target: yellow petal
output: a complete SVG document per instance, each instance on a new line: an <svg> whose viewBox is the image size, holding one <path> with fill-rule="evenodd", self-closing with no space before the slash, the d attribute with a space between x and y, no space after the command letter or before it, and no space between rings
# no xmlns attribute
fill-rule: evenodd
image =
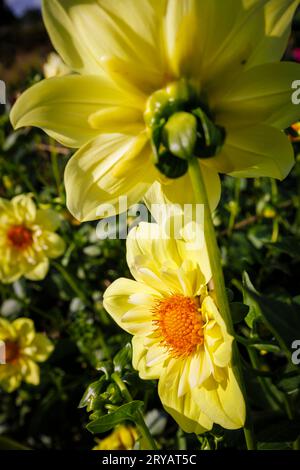
<svg viewBox="0 0 300 470"><path fill-rule="evenodd" d="M64 253L65 249L65 243L63 239L57 234L52 232L45 231L42 235L42 237L44 248L44 252L46 256L52 258L56 258L60 256Z"/></svg>
<svg viewBox="0 0 300 470"><path fill-rule="evenodd" d="M47 133L63 144L70 147L79 147L99 135L99 129L90 127L89 120L90 116L109 106L135 106L135 100L122 92L114 86L112 82L100 76L87 76L71 75L73 76L59 77L45 80L28 89L17 101L12 110L10 116L12 124L15 128L26 126L35 126L43 128ZM117 126L113 132L118 132Z"/></svg>
<svg viewBox="0 0 300 470"><path fill-rule="evenodd" d="M21 224L26 223L30 224L34 222L36 215L36 208L35 204L32 199L32 195L21 195L14 197L11 201L12 209L16 222Z"/></svg>
<svg viewBox="0 0 300 470"><path fill-rule="evenodd" d="M291 30L291 24L296 10L299 4L299 0L270 0L265 6L265 22L264 29L260 30L261 39L258 44L247 63L247 68L262 63L277 61L281 59L286 49ZM256 4L260 2L260 0L255 0Z"/></svg>
<svg viewBox="0 0 300 470"><path fill-rule="evenodd" d="M114 2L103 0L98 1L88 0L79 3L74 0L56 0L53 2L43 1L44 20L53 43L66 62L78 70L90 73L98 73L98 64L103 55L114 56L124 60L133 59L138 66L146 65L159 68L162 62L161 58L162 52L158 48L157 36L161 28L161 21L164 8L165 0L141 0L137 2L130 0L114 0Z"/></svg>
<svg viewBox="0 0 300 470"><path fill-rule="evenodd" d="M28 271L24 274L25 278L30 279L28 280L36 281L43 280L46 276L48 272L49 268L49 262L47 258L45 258L37 264L32 270Z"/></svg>
<svg viewBox="0 0 300 470"><path fill-rule="evenodd" d="M35 335L35 331L34 324L32 320L27 318L18 318L17 320L13 321L12 326L16 332L16 334L18 338L18 342L21 348L23 348L29 345L33 340Z"/></svg>
<svg viewBox="0 0 300 470"><path fill-rule="evenodd" d="M35 223L40 226L43 230L51 231L52 232L56 231L59 228L60 224L60 217L58 213L50 209L38 209L36 215Z"/></svg>
<svg viewBox="0 0 300 470"><path fill-rule="evenodd" d="M175 180L162 181L162 189L166 197L167 203L178 204L182 205L187 204L195 204L195 199L190 179L188 173L186 175ZM204 162L200 163L207 192L211 210L214 210L217 206L219 202L221 194L221 188L219 176L215 170L208 167L209 158Z"/></svg>
<svg viewBox="0 0 300 470"><path fill-rule="evenodd" d="M155 178L155 170L150 160L150 149L146 144L146 134L140 134L137 138L124 135L104 135L89 143L75 154L68 163L65 173L65 182L67 194L67 204L70 211L78 220L83 221L93 220L120 213L119 197L126 195L128 207L132 204L137 203L141 198ZM107 214L108 209L113 213Z"/></svg>
<svg viewBox="0 0 300 470"><path fill-rule="evenodd" d="M164 68L157 70L146 67L137 67L135 63L131 61L126 61L116 57L106 56L101 57L101 63L105 71L116 84L122 89L126 90L136 96L136 98L141 104L142 108L145 108L147 96L152 94L152 92L161 88L162 88L165 82L165 73Z"/></svg>
<svg viewBox="0 0 300 470"><path fill-rule="evenodd" d="M183 0L179 2L176 0L169 0L165 20L165 31L167 55L170 63L170 67L175 76L179 77L183 75L193 77L197 76L200 68L200 63L202 48L200 20L201 16L201 2L194 0ZM197 54L195 54L195 44L197 44Z"/></svg>
<svg viewBox="0 0 300 470"><path fill-rule="evenodd" d="M0 387L5 391L8 393L11 393L17 389L21 384L22 380L22 376L20 372L14 368L13 367L8 370L7 368L7 375L2 378L0 374ZM5 368L8 366L1 366L1 369L5 367Z"/></svg>
<svg viewBox="0 0 300 470"><path fill-rule="evenodd" d="M151 332L152 327L151 301L153 298L153 303L158 294L156 291L148 286L132 280L121 278L111 284L105 292L103 303L104 307L118 325L126 331L132 334L146 333L146 331ZM136 298L137 294L143 294L143 300L146 293L148 297L148 304L143 304L136 306ZM134 314L131 311L135 307Z"/></svg>
<svg viewBox="0 0 300 470"><path fill-rule="evenodd" d="M200 434L209 430L212 428L213 422L202 410L193 398L191 393L187 393L183 396L179 396L179 383L182 367L180 361L172 360L167 368L163 369L162 374L159 380L158 390L160 398L164 407L178 423L185 432Z"/></svg>
<svg viewBox="0 0 300 470"><path fill-rule="evenodd" d="M156 224L142 223L141 222L138 227L134 227L129 233L126 244L127 248L127 263L134 277L138 276L137 270L136 268L141 264L138 260L145 260L151 264L156 263L156 273L159 273L162 265L166 262L172 261L179 267L183 261L179 255L176 240L167 236L160 225Z"/></svg>
<svg viewBox="0 0 300 470"><path fill-rule="evenodd" d="M43 362L47 360L49 356L52 352L54 348L53 344L51 342L44 334L40 333L39 333L35 335L35 336L29 347L28 346L25 350L24 348L24 353L31 357L34 361L39 362Z"/></svg>
<svg viewBox="0 0 300 470"><path fill-rule="evenodd" d="M285 62L282 63L264 64L250 69L242 73L236 81L232 81L228 87L223 87L219 89L220 95L211 96L211 105L212 109L215 114L217 122L226 127L235 125L238 126L256 124L260 122L269 124L283 130L298 120L299 116L299 106L292 103L292 82L298 78L300 74L300 64Z"/></svg>
<svg viewBox="0 0 300 470"><path fill-rule="evenodd" d="M138 371L141 378L145 380L154 380L159 378L161 373L162 367L161 361L149 367L147 364L146 357L148 349L146 346L146 341L144 336L134 336L132 340L132 349L133 347L132 356L132 360L134 369Z"/></svg>
<svg viewBox="0 0 300 470"><path fill-rule="evenodd" d="M11 323L7 320L3 318L0 318L0 340L12 340L16 338L16 332Z"/></svg>
<svg viewBox="0 0 300 470"><path fill-rule="evenodd" d="M53 0L50 2L46 0L42 0L42 10L44 22L49 35L54 46L64 61L71 69L86 73L95 74L101 73L102 69L96 56L93 55L93 52L79 36L76 32L72 21L64 7L63 3L59 0Z"/></svg>
<svg viewBox="0 0 300 470"><path fill-rule="evenodd" d="M32 360L28 358L24 358L23 360L24 366L24 381L29 384L36 385L40 384L40 370L38 365Z"/></svg>
<svg viewBox="0 0 300 470"><path fill-rule="evenodd" d="M295 161L293 148L291 144L284 133L272 127L265 125L256 126L228 128L226 141L221 153L217 157L207 160L207 165L209 165L219 172L226 173L236 177L261 177L266 176L281 179L286 177L294 165Z"/></svg>
<svg viewBox="0 0 300 470"><path fill-rule="evenodd" d="M140 132L144 129L144 125L142 113L136 109L130 108L121 107L113 106L109 106L94 113L90 115L88 121L90 125L93 129L97 129L103 133L114 133L119 132L126 133L124 132L136 134Z"/></svg>
<svg viewBox="0 0 300 470"><path fill-rule="evenodd" d="M215 423L227 429L238 429L244 426L245 420L245 402L235 377L230 367L228 369L228 377L227 382L218 384L211 379L207 383L207 385L192 390L192 397L207 416Z"/></svg>

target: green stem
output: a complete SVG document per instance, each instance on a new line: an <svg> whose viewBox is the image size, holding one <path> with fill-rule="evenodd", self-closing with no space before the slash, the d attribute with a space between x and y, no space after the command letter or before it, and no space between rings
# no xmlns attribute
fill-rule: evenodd
<svg viewBox="0 0 300 470"><path fill-rule="evenodd" d="M142 414L141 411L138 411L138 416L137 425L144 439L148 446L148 450L157 450L157 446L145 422ZM118 374L114 372L111 377L114 382L116 383L120 390L122 395L128 401L126 402L131 402L133 399L127 387L121 378Z"/></svg>
<svg viewBox="0 0 300 470"><path fill-rule="evenodd" d="M196 202L204 205L204 215L205 237L211 269L213 274L214 290L216 297L218 307L226 323L229 333L233 336L235 335L230 310L229 304L226 292L223 271L221 263L221 258L217 241L206 191L198 158L191 158L189 161L189 172L195 196ZM233 371L240 385L245 401L247 408L247 418L244 427L244 433L248 451L256 448L250 417L249 408L246 395L241 364L236 342L233 343L233 354L232 363Z"/></svg>
<svg viewBox="0 0 300 470"><path fill-rule="evenodd" d="M76 282L70 274L66 271L62 265L54 261L52 261L53 266L59 271L67 283L71 288L76 295L77 296L85 303L88 304L90 303L87 298L85 294L80 288L77 284Z"/></svg>
<svg viewBox="0 0 300 470"><path fill-rule="evenodd" d="M187 450L187 446L186 439L184 433L181 428L179 428L177 433L178 449L179 450Z"/></svg>
<svg viewBox="0 0 300 470"><path fill-rule="evenodd" d="M55 145L53 145L54 140L50 139L50 143L51 151L50 156L51 154L51 160L52 170L57 190L58 196L61 197L61 180L59 167L58 160L58 154Z"/></svg>

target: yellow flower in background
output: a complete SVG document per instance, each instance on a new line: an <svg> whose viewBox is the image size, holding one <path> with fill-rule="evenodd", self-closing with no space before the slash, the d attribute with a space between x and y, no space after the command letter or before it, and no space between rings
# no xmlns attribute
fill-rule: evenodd
<svg viewBox="0 0 300 470"><path fill-rule="evenodd" d="M158 390L163 406L186 432L201 433L211 429L214 423L229 429L235 429L243 427L245 419L245 406L243 397L231 367L232 344L233 338L228 334L226 326L207 288L211 275L206 249L190 245L191 236L187 233L195 230L193 223L184 229L182 241L165 237L161 225L143 223L130 232L127 242L127 261L132 274L136 280L120 279L109 286L104 295L104 307L121 328L133 335L133 365L142 379L159 379ZM197 234L194 243L199 239Z"/></svg>
<svg viewBox="0 0 300 470"><path fill-rule="evenodd" d="M50 209L38 209L34 203L31 195L22 195L14 197L11 201L0 198L0 282L7 283L11 283L23 276L31 280L40 280L46 277L49 267L49 258L55 258L59 256L64 252L65 246L63 239L54 232L58 229L60 222L59 217L57 213Z"/></svg>
<svg viewBox="0 0 300 470"><path fill-rule="evenodd" d="M50 79L48 78L63 76L69 74L71 71L69 67L63 62L59 55L53 52L48 55L47 60L43 67L44 77Z"/></svg>
<svg viewBox="0 0 300 470"><path fill-rule="evenodd" d="M130 204L139 201L154 181L161 181L167 199L171 202L193 203L193 193L180 148L185 143L177 137L185 126L194 142L193 149L199 159L212 208L216 207L220 196L219 172L239 177L268 176L283 179L295 163L292 146L282 131L299 118L299 108L291 103L291 82L300 75L300 65L293 63L279 63L287 44L292 20L298 0L161 0L53 0L43 2L44 21L54 46L64 61L77 74L43 81L24 93L13 108L11 118L14 127L33 125L43 128L47 133L66 146L80 148L67 165L65 176L68 208L77 219L84 221L98 218L102 203L116 203L120 195L127 195ZM173 175L168 177L171 168Z"/></svg>
<svg viewBox="0 0 300 470"><path fill-rule="evenodd" d="M300 122L298 121L291 126L289 135L289 139L293 142L300 142Z"/></svg>
<svg viewBox="0 0 300 470"><path fill-rule="evenodd" d="M121 425L117 427L110 435L103 439L97 439L97 445L92 450L133 450L135 443L138 438L138 433L135 428L130 426Z"/></svg>
<svg viewBox="0 0 300 470"><path fill-rule="evenodd" d="M12 392L20 386L22 381L34 385L38 385L40 381L40 371L37 363L46 361L54 348L50 340L44 334L36 333L33 321L27 318L19 318L11 323L5 319L0 318L0 340L5 352L5 364L0 364L0 387L8 392Z"/></svg>

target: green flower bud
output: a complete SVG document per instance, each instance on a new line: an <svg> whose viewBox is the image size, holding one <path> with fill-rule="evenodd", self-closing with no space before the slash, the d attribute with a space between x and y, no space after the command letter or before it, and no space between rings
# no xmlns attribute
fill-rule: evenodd
<svg viewBox="0 0 300 470"><path fill-rule="evenodd" d="M193 156L196 142L197 140L197 121L196 117L189 113L185 112L179 112L172 115L166 124L163 129L163 141L165 146L171 153L177 157L187 160Z"/></svg>
<svg viewBox="0 0 300 470"><path fill-rule="evenodd" d="M184 160L175 156L168 151L164 151L158 155L158 161L155 165L161 173L171 179L175 179L185 175L188 170L188 164L187 160Z"/></svg>
<svg viewBox="0 0 300 470"><path fill-rule="evenodd" d="M214 124L205 105L201 103L199 97L190 82L183 79L168 85L164 90L159 90L152 94L147 103L144 118L151 135L151 141L154 157L154 163L161 173L170 178L178 178L184 175L188 169L187 160L194 156L201 158L208 158L217 155L225 141L225 132L223 128Z"/></svg>
<svg viewBox="0 0 300 470"><path fill-rule="evenodd" d="M217 155L220 151L224 143L226 135L225 130L221 127L214 124L208 116L200 107L192 111L193 115L197 118L197 140L195 148L195 155L201 158L209 158Z"/></svg>

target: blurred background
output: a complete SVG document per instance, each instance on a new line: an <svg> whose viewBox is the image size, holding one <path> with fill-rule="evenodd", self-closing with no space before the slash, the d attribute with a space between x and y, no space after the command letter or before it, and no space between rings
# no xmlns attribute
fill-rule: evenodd
<svg viewBox="0 0 300 470"><path fill-rule="evenodd" d="M0 448L65 449L92 449L97 443L94 436L87 431L88 415L85 400L78 406L87 386L99 378L104 363L108 370L121 361L129 388L134 398L144 401L145 415L153 433L163 448L191 448L196 449L243 448L244 442L241 431L229 432L216 428L213 432L198 439L194 436L184 436L173 420L164 413L158 400L155 381L142 382L130 365L130 350L126 349L121 359L114 360L115 356L130 341L130 337L114 325L102 307L102 298L105 288L116 278L129 275L125 260L125 242L118 240L99 241L96 236L96 223L79 224L66 210L63 180L64 168L71 154L69 150L57 144L37 129L23 129L13 132L9 120L9 109L19 94L31 85L57 71L57 64L49 57L52 47L42 22L38 0L0 0L0 79L5 81L7 86L7 105L0 108L0 197L11 199L17 194L32 193L40 207L51 207L61 216L61 233L67 246L65 254L53 264L47 278L40 283L22 280L10 285L0 284L0 313L2 317L12 320L21 316L34 319L37 331L44 331L55 344L55 350L48 361L41 365L41 384L35 387L24 384L10 395L0 390ZM297 155L296 165L289 177L282 184L270 179L238 180L228 177L223 178L223 197L214 219L222 249L222 258L231 301L239 304L243 299L241 284L241 272L245 269L257 290L287 302L295 298L299 304L300 228L300 161ZM290 373L284 357L278 347L257 349L250 357L246 346L241 345L246 371L250 402L253 410L256 430L262 449L290 449L299 429L299 425L291 430L284 408L277 396L293 399L293 406L299 409L299 378L281 380L283 370ZM237 317L237 329L240 336L258 334L263 344L274 340L270 331L259 320L255 325L242 323ZM286 58L300 62L300 16L299 11L295 18ZM299 127L287 131L298 155L300 137ZM277 401L271 403L266 399L265 386L271 387ZM261 375L258 380L256 373L259 368ZM289 433L282 435L284 429Z"/></svg>

